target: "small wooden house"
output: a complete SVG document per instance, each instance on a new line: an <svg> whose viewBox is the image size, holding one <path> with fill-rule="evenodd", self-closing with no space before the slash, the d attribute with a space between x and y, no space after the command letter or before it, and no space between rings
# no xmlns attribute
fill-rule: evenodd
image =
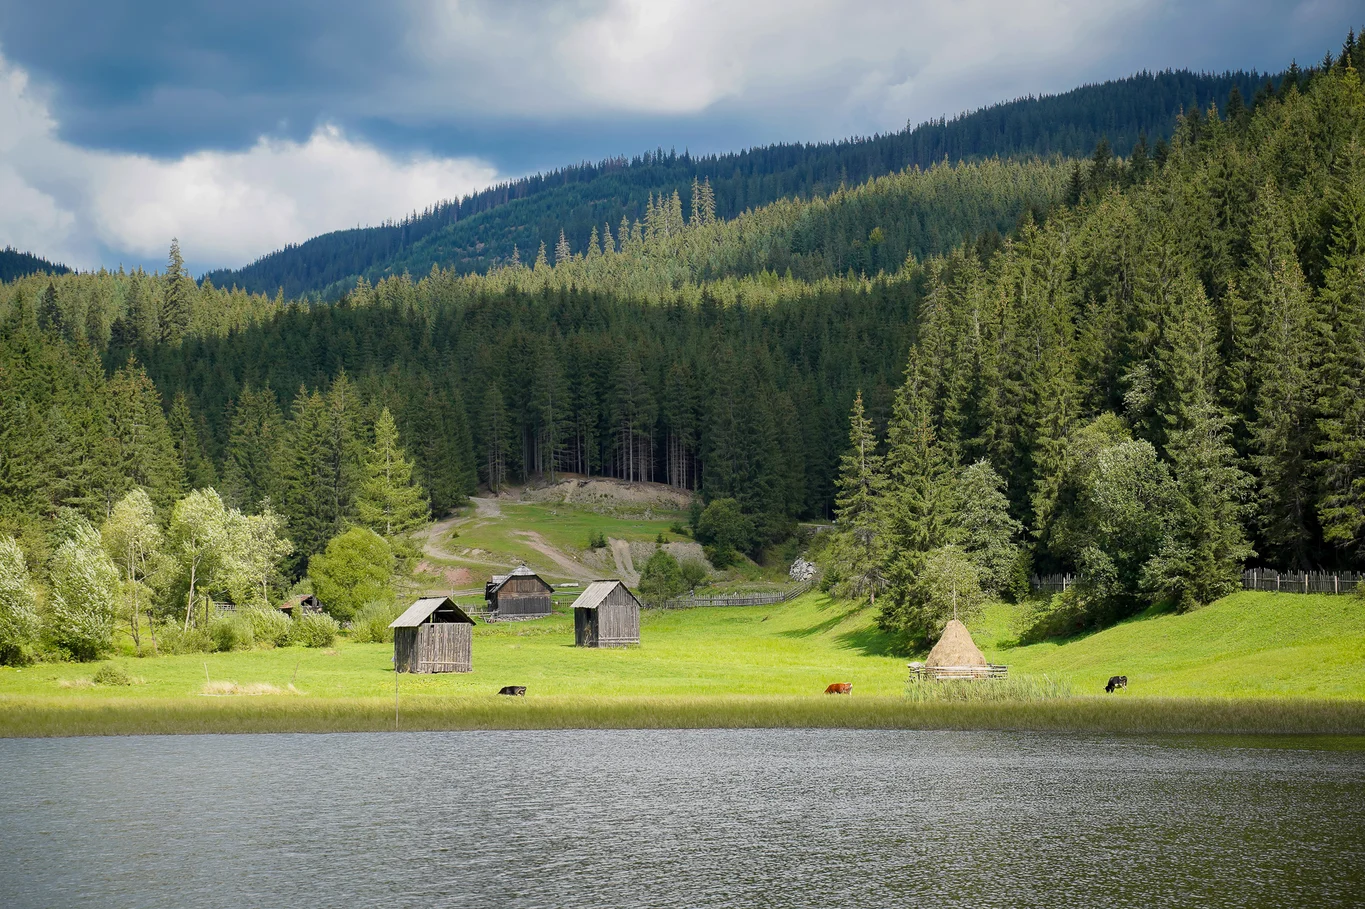
<svg viewBox="0 0 1365 909"><path fill-rule="evenodd" d="M316 595L308 594L306 595L299 595L286 600L279 604L278 609L293 618L303 614L323 613L323 608ZM297 615L295 609L301 610Z"/></svg>
<svg viewBox="0 0 1365 909"><path fill-rule="evenodd" d="M394 630L394 664L397 672L427 673L472 671L472 627L475 622L448 597L429 597L418 600L388 626Z"/></svg>
<svg viewBox="0 0 1365 909"><path fill-rule="evenodd" d="M621 580L594 580L573 603L575 638L576 646L591 647L625 646L640 643L640 603Z"/></svg>
<svg viewBox="0 0 1365 909"><path fill-rule="evenodd" d="M524 564L514 569L507 575L495 576L486 584L485 595L488 610L500 619L516 619L546 616L551 614L553 588Z"/></svg>

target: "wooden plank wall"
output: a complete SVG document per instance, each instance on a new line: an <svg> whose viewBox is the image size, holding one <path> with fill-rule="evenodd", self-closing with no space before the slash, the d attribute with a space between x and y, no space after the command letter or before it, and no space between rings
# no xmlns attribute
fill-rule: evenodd
<svg viewBox="0 0 1365 909"><path fill-rule="evenodd" d="M438 623L409 628L395 629L395 654L397 671L419 673L460 672L472 672L472 626L461 623Z"/></svg>
<svg viewBox="0 0 1365 909"><path fill-rule="evenodd" d="M639 611L636 601L621 585L611 591L597 610L598 616L598 646L615 646L639 643L640 638Z"/></svg>

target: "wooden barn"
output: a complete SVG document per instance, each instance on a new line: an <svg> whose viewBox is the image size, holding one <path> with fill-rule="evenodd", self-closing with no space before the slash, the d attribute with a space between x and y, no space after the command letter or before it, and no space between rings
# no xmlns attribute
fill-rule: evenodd
<svg viewBox="0 0 1365 909"><path fill-rule="evenodd" d="M553 588L524 564L514 569L507 575L495 576L486 584L485 595L488 610L500 620L545 617L551 614Z"/></svg>
<svg viewBox="0 0 1365 909"><path fill-rule="evenodd" d="M429 597L418 600L388 626L394 630L394 662L396 671L415 673L472 672L472 627L475 622L448 597Z"/></svg>
<svg viewBox="0 0 1365 909"><path fill-rule="evenodd" d="M640 643L640 603L621 580L594 580L573 603L575 638L576 646L591 647L625 646Z"/></svg>
<svg viewBox="0 0 1365 909"><path fill-rule="evenodd" d="M323 607L315 595L309 594L292 597L279 604L278 609L284 612L291 617L296 617L303 614L313 614L323 612ZM299 614L294 611L300 609Z"/></svg>

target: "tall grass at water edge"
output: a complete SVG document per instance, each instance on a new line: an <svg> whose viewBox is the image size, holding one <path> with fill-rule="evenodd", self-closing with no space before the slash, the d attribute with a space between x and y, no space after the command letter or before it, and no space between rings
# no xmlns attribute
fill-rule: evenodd
<svg viewBox="0 0 1365 909"><path fill-rule="evenodd" d="M289 732L358 732L503 729L840 728L947 730L1003 730L1119 734L1196 734L1209 733L1365 736L1365 703L1327 700L1142 698L1119 695L1027 700L915 700L892 696L575 697L501 698L495 695L461 698L414 696L400 699L396 716L393 698L340 698L320 700L270 695L247 698L167 698L130 700L9 696L0 698L0 737Z"/></svg>

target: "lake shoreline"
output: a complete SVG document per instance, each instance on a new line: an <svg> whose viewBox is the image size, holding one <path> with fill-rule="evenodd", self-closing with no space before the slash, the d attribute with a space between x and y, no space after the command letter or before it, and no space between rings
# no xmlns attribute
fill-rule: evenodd
<svg viewBox="0 0 1365 909"><path fill-rule="evenodd" d="M310 698L293 696L142 698L62 698L0 695L0 738L31 738L83 736L416 731L586 729L719 729L758 728L972 730L1129 734L1196 734L1365 736L1365 700L1148 698L1088 696L1036 702L912 702L901 696L688 696L594 697L552 696L538 698L405 696L399 702L396 722L393 698Z"/></svg>

